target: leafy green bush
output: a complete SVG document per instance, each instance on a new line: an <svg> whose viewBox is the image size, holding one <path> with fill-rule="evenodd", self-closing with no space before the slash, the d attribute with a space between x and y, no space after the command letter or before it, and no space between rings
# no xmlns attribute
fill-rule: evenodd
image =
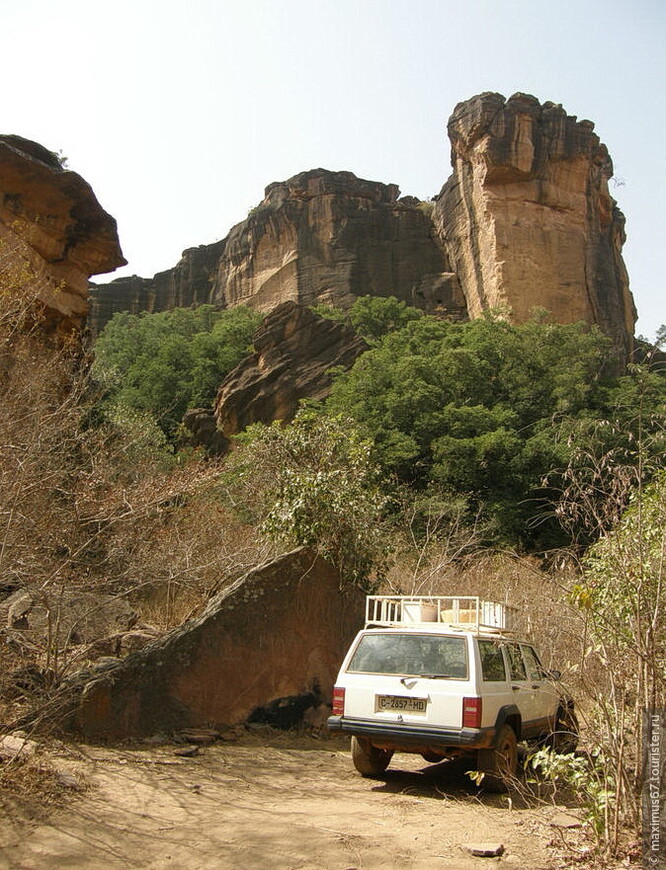
<svg viewBox="0 0 666 870"><path fill-rule="evenodd" d="M187 407L211 405L223 377L249 353L252 334L261 321L261 315L242 306L221 312L208 304L194 309L180 309L152 314L131 315L127 312L116 314L97 339L94 348L93 376L104 389L106 405L151 413L167 436L172 439Z"/></svg>
<svg viewBox="0 0 666 870"><path fill-rule="evenodd" d="M367 586L371 575L381 573L385 566L387 554L387 535L381 522L388 497L381 491L378 470L370 458L371 444L362 437L352 422L343 416L323 417L305 408L296 417L292 424L285 426L277 422L269 426L255 424L238 437L239 448L230 455L222 480L231 502L245 519L255 523L273 541L291 546L304 545L315 547L339 569L343 580Z"/></svg>
<svg viewBox="0 0 666 870"><path fill-rule="evenodd" d="M640 400L655 407L664 400L666 383L656 375L651 378L651 395L637 390L635 376L614 380L610 375L612 360L609 340L596 329L581 324L557 325L548 323L540 316L518 326L491 316L468 323L453 323L418 315L414 320L375 339L376 346L358 359L352 370L337 377L326 412L349 414L374 441L374 456L386 472L420 490L433 483L456 494L468 494L472 511L482 506L495 525L494 542L550 547L564 541L552 514L552 502L557 498L559 482L553 471L565 468L577 439L585 439L586 421L597 421L620 415L617 438L633 439L628 408Z"/></svg>

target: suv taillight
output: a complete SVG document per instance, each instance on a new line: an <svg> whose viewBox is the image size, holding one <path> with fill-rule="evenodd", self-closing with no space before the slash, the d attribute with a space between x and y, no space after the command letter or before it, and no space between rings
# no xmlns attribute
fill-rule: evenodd
<svg viewBox="0 0 666 870"><path fill-rule="evenodd" d="M339 687L334 687L333 691L332 708L332 715L344 715L345 688Z"/></svg>
<svg viewBox="0 0 666 870"><path fill-rule="evenodd" d="M462 721L463 727L477 728L481 728L482 710L482 698L478 697L465 697L463 700L463 714Z"/></svg>

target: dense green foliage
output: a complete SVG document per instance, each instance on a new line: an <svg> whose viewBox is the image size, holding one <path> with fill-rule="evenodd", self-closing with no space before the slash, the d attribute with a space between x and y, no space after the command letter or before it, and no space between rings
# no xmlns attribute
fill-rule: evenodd
<svg viewBox="0 0 666 870"><path fill-rule="evenodd" d="M641 401L634 377L610 378L610 342L597 330L577 325L553 325L539 317L519 326L489 316L469 323L453 323L422 316L377 340L376 346L360 358L350 372L338 376L326 412L336 414L343 410L356 420L373 439L376 458L386 472L420 490L433 483L457 495L465 495L474 511L482 505L494 524L496 541L548 546L558 542L554 523L533 523L556 496L554 475L547 489L543 484L546 475L566 466L578 433L584 438L587 423L622 413L623 439L631 439L637 406ZM663 379L652 375L650 406L663 405L665 392Z"/></svg>
<svg viewBox="0 0 666 870"><path fill-rule="evenodd" d="M249 351L252 335L261 320L261 315L244 307L238 307L221 312L208 304L194 309L179 309L153 314L132 315L126 312L115 315L95 342L93 376L106 390L106 401L111 407L151 413L168 437L173 436L187 408L211 405L222 379Z"/></svg>
<svg viewBox="0 0 666 870"><path fill-rule="evenodd" d="M244 517L260 527L272 540L290 546L306 545L316 548L338 568L343 579L364 585L372 573L381 573L388 556L382 518L387 499L380 486L379 470L371 459L371 444L360 435L353 422L342 416L323 417L304 408L289 426L254 424L238 440L240 448L229 456L223 478L231 502Z"/></svg>
<svg viewBox="0 0 666 870"><path fill-rule="evenodd" d="M339 375L322 413L334 418L341 414L354 420L373 446L372 459L380 466L387 489L401 483L418 497L432 491L458 505L467 503L469 515L482 520L490 542L539 548L558 546L571 538L572 529L562 532L553 506L567 486L566 471L575 464L579 481L586 462L591 488L606 505L608 493L594 479L603 457L637 468L636 445L662 425L666 400L665 379L644 369L616 378L609 339L582 324L556 325L541 315L519 326L492 315L467 323L454 323L430 317L398 300L366 296L359 298L348 312L319 305L316 312L347 323L366 339L371 349L358 359L352 370ZM149 315L117 314L96 342L93 374L106 390L108 413L117 424L141 420L145 429L154 420L172 441L187 407L210 405L225 374L245 355L261 315L240 307L223 312L207 307ZM657 438L653 451L664 448Z"/></svg>
<svg viewBox="0 0 666 870"><path fill-rule="evenodd" d="M351 327L371 345L376 344L384 335L406 326L409 322L420 319L424 314L420 311L393 297L362 296L357 299L349 311L322 304L313 307L314 312L325 318L342 322Z"/></svg>

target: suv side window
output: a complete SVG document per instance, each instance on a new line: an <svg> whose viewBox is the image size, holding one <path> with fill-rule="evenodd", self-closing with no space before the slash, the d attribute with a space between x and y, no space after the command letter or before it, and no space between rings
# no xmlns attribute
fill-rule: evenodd
<svg viewBox="0 0 666 870"><path fill-rule="evenodd" d="M515 643L507 643L505 647L509 660L510 676L512 680L521 681L526 681L527 677L525 668L521 654L519 645Z"/></svg>
<svg viewBox="0 0 666 870"><path fill-rule="evenodd" d="M506 681L506 673L504 659L502 654L502 650L500 645L491 640L480 640L478 642L483 680L487 682Z"/></svg>
<svg viewBox="0 0 666 870"><path fill-rule="evenodd" d="M529 680L538 681L542 680L544 675L536 654L532 647L523 644L521 647L526 668Z"/></svg>

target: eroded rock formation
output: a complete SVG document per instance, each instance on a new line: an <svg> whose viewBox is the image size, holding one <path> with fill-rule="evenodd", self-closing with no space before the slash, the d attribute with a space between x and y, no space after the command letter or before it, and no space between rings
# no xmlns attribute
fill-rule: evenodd
<svg viewBox="0 0 666 870"><path fill-rule="evenodd" d="M37 143L16 136L4 135L0 137L0 265L4 273L12 269L25 270L27 284L44 307L47 329L63 333L79 330L87 315L89 279L90 275L112 271L125 263L119 244L115 220L103 210L88 183L76 173L63 168L58 157Z"/></svg>
<svg viewBox="0 0 666 870"><path fill-rule="evenodd" d="M323 302L346 308L360 295L392 296L431 311L453 316L464 316L465 304L436 236L428 210L413 197L400 197L399 187L361 179L349 172L332 172L318 168L266 188L264 200L219 243L185 251L176 268L157 274L153 279L125 278L92 288L91 328L97 333L115 310L154 311L207 302L223 307L245 304L265 312L288 300L307 306Z"/></svg>
<svg viewBox="0 0 666 870"><path fill-rule="evenodd" d="M439 194L431 217L428 204L400 195L397 187L359 179L351 173L314 170L269 186L261 204L221 242L185 252L178 266L151 279L129 278L96 287L93 291L93 330L98 330L114 310L157 310L207 301L223 307L244 303L266 312L287 299L307 306L321 301L347 308L359 294L390 295L442 316L474 318L491 308L502 309L512 321L525 321L537 307L548 310L555 321L596 324L613 339L619 363L629 358L636 315L621 252L624 239L624 218L608 190L613 165L591 122L568 115L562 107L521 93L506 99L501 94L485 93L457 105L448 124L454 172Z"/></svg>
<svg viewBox="0 0 666 870"><path fill-rule="evenodd" d="M457 105L448 125L454 171L437 200L433 218L464 292L472 319L490 308L504 309L512 320L520 322L528 318L535 307L546 308L557 323L584 321L598 326L613 339L620 358L628 358L636 315L621 252L624 239L624 218L609 193L608 182L614 171L607 149L600 141L591 122L567 115L561 106L518 93L507 100L499 94L486 93Z"/></svg>
<svg viewBox="0 0 666 870"><path fill-rule="evenodd" d="M214 410L218 432L228 439L255 422L269 423L276 420L286 421L293 419L302 398L323 399L329 394L331 384L330 369L338 366L349 368L360 354L368 348L365 341L343 324L324 318L293 302L284 302L269 314L255 334L253 341L255 353L239 364L225 379L219 389Z"/></svg>
<svg viewBox="0 0 666 870"><path fill-rule="evenodd" d="M340 576L329 564L309 550L301 548L251 572L212 600L203 614L119 662L72 677L50 704L61 714L69 709L69 725L88 738L124 738L191 727L233 725L247 720L258 708L265 708L278 699L307 696L314 706L329 701L339 664L363 617L363 597L358 589L340 590ZM39 712L41 719L48 718L48 707Z"/></svg>

